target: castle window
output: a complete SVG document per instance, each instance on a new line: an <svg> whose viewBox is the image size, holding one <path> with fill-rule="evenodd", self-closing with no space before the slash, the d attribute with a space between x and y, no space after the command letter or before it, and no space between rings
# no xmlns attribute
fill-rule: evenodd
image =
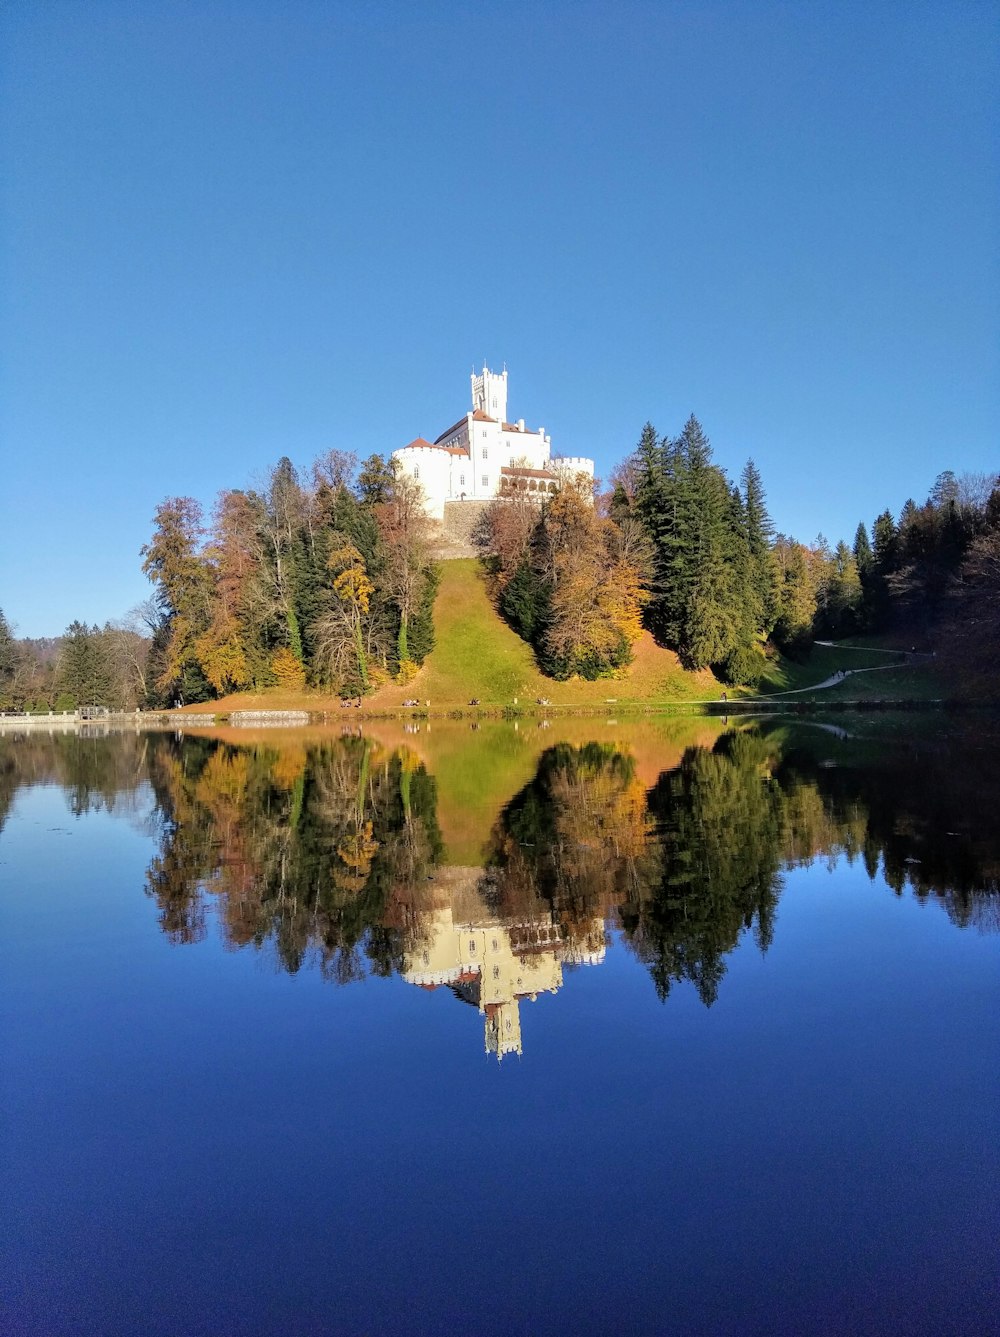
<svg viewBox="0 0 1000 1337"><path fill-rule="evenodd" d="M483 461L487 460L488 456L488 450L485 446L481 452L481 457Z"/></svg>
<svg viewBox="0 0 1000 1337"><path fill-rule="evenodd" d="M485 489L489 486L489 482L488 475L482 475L482 485Z"/></svg>
<svg viewBox="0 0 1000 1337"><path fill-rule="evenodd" d="M459 486L465 486L465 479L464 474L460 474L459 481Z"/></svg>
<svg viewBox="0 0 1000 1337"><path fill-rule="evenodd" d="M414 466L413 475L415 480L419 479L419 466Z"/></svg>

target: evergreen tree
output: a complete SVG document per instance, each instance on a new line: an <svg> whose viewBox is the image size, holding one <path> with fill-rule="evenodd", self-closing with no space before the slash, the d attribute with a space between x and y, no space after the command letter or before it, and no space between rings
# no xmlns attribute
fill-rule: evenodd
<svg viewBox="0 0 1000 1337"><path fill-rule="evenodd" d="M72 700L76 707L95 705L113 706L118 704L112 697L112 673L106 646L98 628L90 627L79 621L74 621L65 632L57 673L57 687L59 692Z"/></svg>
<svg viewBox="0 0 1000 1337"><path fill-rule="evenodd" d="M898 554L898 534L891 512L887 509L877 517L873 526L873 556L876 573L885 578L895 566Z"/></svg>
<svg viewBox="0 0 1000 1337"><path fill-rule="evenodd" d="M643 526L653 548L650 598L646 610L646 623L656 639L666 643L668 639L666 548L670 508L676 499L668 487L665 442L661 442L652 423L646 422L631 461L631 469L634 479L633 513Z"/></svg>
<svg viewBox="0 0 1000 1337"><path fill-rule="evenodd" d="M762 480L753 460L748 460L741 476L745 531L750 560L750 579L760 605L760 630L765 636L773 629L778 613L778 579L772 551L774 528L767 509Z"/></svg>
<svg viewBox="0 0 1000 1337"><path fill-rule="evenodd" d="M2 609L0 609L0 708L13 704L12 700L14 681L19 659L17 643Z"/></svg>
<svg viewBox="0 0 1000 1337"><path fill-rule="evenodd" d="M742 609L747 590L738 588L739 566L734 570L732 558L739 526L733 523L732 497L722 471L711 465L711 446L698 420L691 415L674 447L675 485L679 491L678 523L670 534L671 555L669 563L678 652L688 667L698 668L721 662L731 650L747 640Z"/></svg>
<svg viewBox="0 0 1000 1337"><path fill-rule="evenodd" d="M860 580L864 583L870 576L874 563L874 558L866 527L860 522L854 538L853 553Z"/></svg>

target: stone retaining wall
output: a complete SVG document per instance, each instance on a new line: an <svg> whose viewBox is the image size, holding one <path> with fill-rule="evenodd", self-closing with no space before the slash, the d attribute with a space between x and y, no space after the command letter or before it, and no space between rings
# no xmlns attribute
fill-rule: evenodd
<svg viewBox="0 0 1000 1337"><path fill-rule="evenodd" d="M471 541L475 526L490 502L486 500L445 501L443 518L438 524L436 537L433 543L434 556L443 559L478 556L478 550Z"/></svg>

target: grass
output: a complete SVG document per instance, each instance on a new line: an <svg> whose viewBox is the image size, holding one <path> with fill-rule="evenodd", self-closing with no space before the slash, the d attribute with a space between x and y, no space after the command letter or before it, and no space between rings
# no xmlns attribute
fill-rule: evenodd
<svg viewBox="0 0 1000 1337"><path fill-rule="evenodd" d="M933 661L926 658L904 659L904 653L898 649L875 646L871 641L858 639L829 646L816 644L808 661L800 664L785 660L771 661L767 677L761 685L760 693L763 697L794 691L796 695L785 698L790 704L815 701L836 706L851 702L901 701L928 702L949 696L948 686L942 681ZM838 671L847 674L841 681L814 693L807 690L833 677Z"/></svg>
<svg viewBox="0 0 1000 1337"><path fill-rule="evenodd" d="M915 663L869 673L854 674L839 683L813 695L804 693L801 699L821 701L833 705L849 702L890 701L931 702L949 697L949 690L927 664Z"/></svg>
<svg viewBox="0 0 1000 1337"><path fill-rule="evenodd" d="M761 696L777 692L801 691L827 680L839 671L845 672L858 669L875 668L882 670L887 663L891 662L892 656L871 647L855 648L840 644L829 646L815 644L808 659L801 663L786 659L769 660L767 672L759 687Z"/></svg>
<svg viewBox="0 0 1000 1337"><path fill-rule="evenodd" d="M499 618L489 598L479 563L474 559L458 559L441 563L442 576L434 611L436 646L415 679L405 687L386 686L366 703L373 709L395 709L408 697L431 702L432 709L465 707L475 697L484 708L533 705L540 696L556 706L646 705L670 701L718 700L723 689L710 672L686 673L673 653L657 646L646 632L634 646L634 661L619 678L559 683L540 674L530 648Z"/></svg>

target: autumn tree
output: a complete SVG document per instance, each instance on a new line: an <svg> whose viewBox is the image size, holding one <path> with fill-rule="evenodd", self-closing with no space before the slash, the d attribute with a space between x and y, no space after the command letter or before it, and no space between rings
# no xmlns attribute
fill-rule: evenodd
<svg viewBox="0 0 1000 1337"><path fill-rule="evenodd" d="M415 668L410 643L410 631L414 619L436 587L430 553L430 523L425 509L423 488L407 475L395 472L384 500L375 504L375 516L385 555L384 589L392 602L398 619L396 646L399 669L405 673Z"/></svg>
<svg viewBox="0 0 1000 1337"><path fill-rule="evenodd" d="M373 588L361 553L345 535L337 535L328 562L332 582L333 604L317 628L317 646L321 669L325 679L361 692L367 691L370 685L369 666L375 631L371 614Z"/></svg>
<svg viewBox="0 0 1000 1337"><path fill-rule="evenodd" d="M217 693L223 694L271 681L268 631L273 625L273 605L268 592L264 539L265 521L263 501L257 494L235 490L220 492L214 511L212 533L205 554L214 584L209 623L195 645L201 669Z"/></svg>
<svg viewBox="0 0 1000 1337"><path fill-rule="evenodd" d="M186 701L205 700L212 692L201 668L197 651L198 638L208 629L211 618L212 583L211 572L200 551L203 530L201 505L187 496L167 499L158 507L154 517L155 528L151 540L141 551L144 572L156 588L156 598L163 620L158 636L154 637L153 652L157 686L167 699L178 694Z"/></svg>
<svg viewBox="0 0 1000 1337"><path fill-rule="evenodd" d="M12 630L1 608L0 610L0 707L5 708L22 705L22 701L16 699L20 694L17 690L17 682L23 658Z"/></svg>

